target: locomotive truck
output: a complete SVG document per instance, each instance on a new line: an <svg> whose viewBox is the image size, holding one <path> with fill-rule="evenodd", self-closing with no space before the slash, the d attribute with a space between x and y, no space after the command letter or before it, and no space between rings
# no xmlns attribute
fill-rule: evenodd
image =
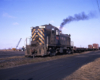
<svg viewBox="0 0 100 80"><path fill-rule="evenodd" d="M73 47L71 45L71 40L70 36L72 35L68 34L64 34L56 27L50 24L46 25L44 25L40 26L32 27L31 31L32 35L30 39L30 43L28 46L26 43L26 49L25 56L34 56L32 57L36 56L40 56L51 55L49 56L55 55L60 52L61 53L66 53L70 54L73 53Z"/></svg>

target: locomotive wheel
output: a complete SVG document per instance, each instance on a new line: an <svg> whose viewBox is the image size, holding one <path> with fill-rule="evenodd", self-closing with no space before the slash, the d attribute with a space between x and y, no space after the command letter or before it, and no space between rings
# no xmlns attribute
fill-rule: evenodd
<svg viewBox="0 0 100 80"><path fill-rule="evenodd" d="M67 54L71 54L72 52L73 51L69 50L68 49Z"/></svg>
<svg viewBox="0 0 100 80"><path fill-rule="evenodd" d="M55 56L56 55L56 51L53 49L51 49L50 52L50 56Z"/></svg>
<svg viewBox="0 0 100 80"><path fill-rule="evenodd" d="M52 56L52 48L50 51L50 56Z"/></svg>
<svg viewBox="0 0 100 80"><path fill-rule="evenodd" d="M69 49L68 54L71 54L71 51Z"/></svg>

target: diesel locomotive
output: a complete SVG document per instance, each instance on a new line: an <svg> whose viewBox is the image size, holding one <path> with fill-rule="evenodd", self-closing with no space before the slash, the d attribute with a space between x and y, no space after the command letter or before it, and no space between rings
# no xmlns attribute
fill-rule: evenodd
<svg viewBox="0 0 100 80"><path fill-rule="evenodd" d="M32 57L36 56L40 56L51 55L49 56L55 55L60 52L61 53L66 53L70 54L73 53L73 47L71 45L71 40L70 36L72 35L68 34L64 34L56 27L50 24L46 24L48 25L44 25L33 27L32 27L31 31L32 35L31 38L30 43L28 46L26 43L26 49L25 56L34 56Z"/></svg>

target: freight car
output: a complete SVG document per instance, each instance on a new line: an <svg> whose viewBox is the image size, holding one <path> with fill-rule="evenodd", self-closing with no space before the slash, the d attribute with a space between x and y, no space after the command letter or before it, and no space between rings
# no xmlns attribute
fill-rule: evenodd
<svg viewBox="0 0 100 80"><path fill-rule="evenodd" d="M71 45L71 40L70 36L72 35L69 34L65 34L61 33L61 31L56 27L50 24L46 25L44 25L40 26L32 27L31 31L32 35L30 43L30 45L26 45L26 49L25 56L34 56L32 57L36 56L40 56L49 55L53 56L51 55L56 55L58 52L63 53L63 52L66 53L70 54L73 53L73 47Z"/></svg>
<svg viewBox="0 0 100 80"><path fill-rule="evenodd" d="M88 48L80 47L78 47L74 46L73 49L74 53L78 52L79 54L81 52L88 51Z"/></svg>
<svg viewBox="0 0 100 80"><path fill-rule="evenodd" d="M96 43L94 43L93 46L93 50L99 50L99 45Z"/></svg>
<svg viewBox="0 0 100 80"><path fill-rule="evenodd" d="M93 46L92 45L88 45L88 49L89 51L93 50Z"/></svg>

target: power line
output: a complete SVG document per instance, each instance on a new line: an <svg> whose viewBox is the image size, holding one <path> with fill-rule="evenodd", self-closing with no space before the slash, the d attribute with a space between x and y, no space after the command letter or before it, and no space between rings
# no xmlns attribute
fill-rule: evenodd
<svg viewBox="0 0 100 80"><path fill-rule="evenodd" d="M98 8L100 13L100 9L99 5L98 0L96 0L97 2Z"/></svg>

